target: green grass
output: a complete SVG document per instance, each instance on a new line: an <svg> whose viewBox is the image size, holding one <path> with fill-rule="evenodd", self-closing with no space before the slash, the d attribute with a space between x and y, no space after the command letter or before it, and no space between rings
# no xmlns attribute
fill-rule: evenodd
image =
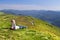
<svg viewBox="0 0 60 40"><path fill-rule="evenodd" d="M5 14L2 12L0 12L0 40L60 40L60 28L57 27L50 24L49 23L42 20L37 19L29 16L18 16L9 14ZM16 20L16 24L19 25L23 25L28 27L24 29L15 30L11 30L9 29L11 26L11 20L14 19ZM35 25L32 25L32 21L34 24Z"/></svg>

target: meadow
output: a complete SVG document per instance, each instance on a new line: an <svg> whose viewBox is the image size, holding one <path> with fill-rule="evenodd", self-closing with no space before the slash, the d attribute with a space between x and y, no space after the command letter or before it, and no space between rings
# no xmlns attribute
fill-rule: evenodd
<svg viewBox="0 0 60 40"><path fill-rule="evenodd" d="M49 23L39 19L29 16L20 16L18 15L6 14L2 12L0 12L0 40L60 40L60 28L57 27L51 24L49 24ZM27 26L27 28L15 30L11 30L10 28L11 26L11 20L14 19L16 20L16 24L19 26L23 25L21 26ZM32 23L33 23L33 24L32 25Z"/></svg>

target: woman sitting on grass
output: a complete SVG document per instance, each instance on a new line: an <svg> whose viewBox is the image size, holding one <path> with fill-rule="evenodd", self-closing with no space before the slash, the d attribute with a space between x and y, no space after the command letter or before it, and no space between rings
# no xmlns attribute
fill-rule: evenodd
<svg viewBox="0 0 60 40"><path fill-rule="evenodd" d="M16 26L16 23L14 19L12 21L12 25L11 29L13 30L20 29L27 28L24 26Z"/></svg>

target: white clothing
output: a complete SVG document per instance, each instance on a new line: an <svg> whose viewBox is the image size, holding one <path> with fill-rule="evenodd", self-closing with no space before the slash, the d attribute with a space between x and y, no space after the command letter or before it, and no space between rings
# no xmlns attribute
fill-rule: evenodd
<svg viewBox="0 0 60 40"><path fill-rule="evenodd" d="M19 29L19 26L15 26L15 29Z"/></svg>

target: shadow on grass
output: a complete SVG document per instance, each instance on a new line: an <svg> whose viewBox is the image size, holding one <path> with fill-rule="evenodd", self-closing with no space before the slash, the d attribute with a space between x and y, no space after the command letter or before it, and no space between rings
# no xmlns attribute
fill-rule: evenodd
<svg viewBox="0 0 60 40"><path fill-rule="evenodd" d="M5 30L13 30L10 28L0 28L0 29Z"/></svg>

